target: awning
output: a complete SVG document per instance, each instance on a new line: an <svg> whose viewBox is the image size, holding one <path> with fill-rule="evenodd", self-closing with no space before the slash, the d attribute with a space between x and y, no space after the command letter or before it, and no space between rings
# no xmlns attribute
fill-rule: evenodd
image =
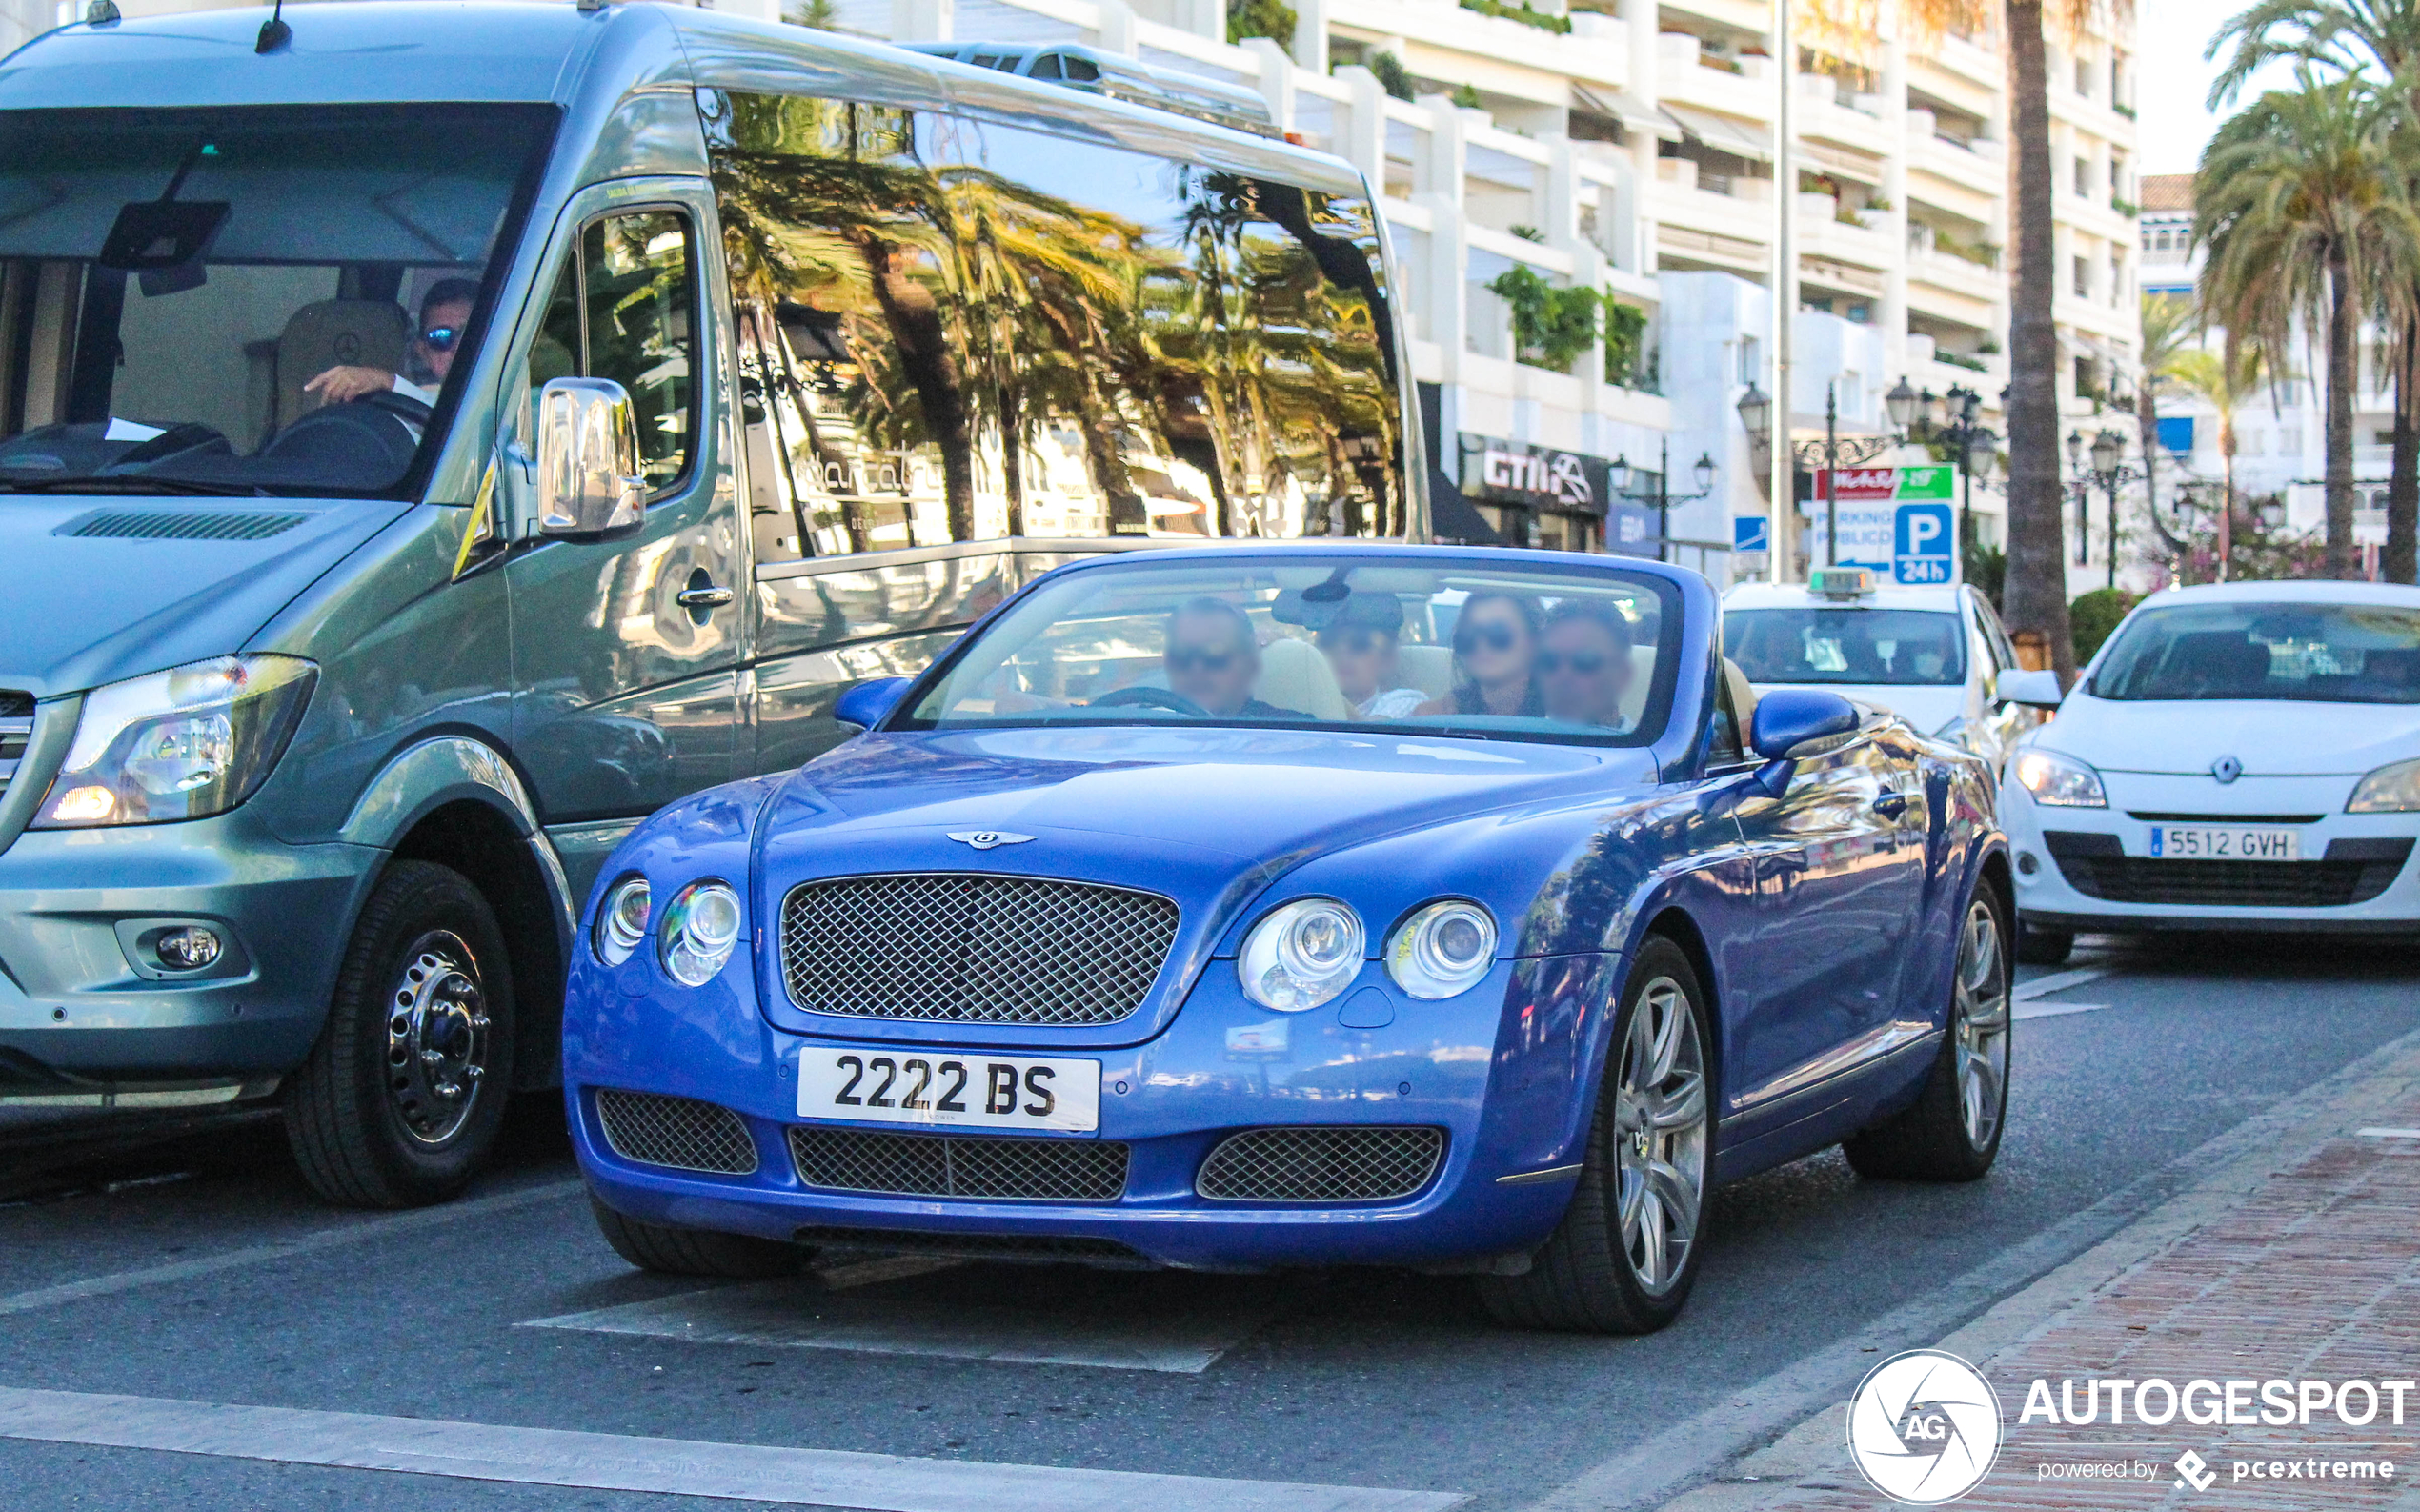
<svg viewBox="0 0 2420 1512"><path fill-rule="evenodd" d="M1572 86L1572 108L1584 112L1618 120L1626 128L1642 131L1670 140L1682 140L1682 132L1678 125L1626 91L1603 91L1576 82Z"/></svg>
<svg viewBox="0 0 2420 1512"><path fill-rule="evenodd" d="M1770 129L1680 104L1665 103L1659 109L1689 140L1695 140L1709 148L1742 157L1770 161L1774 155Z"/></svg>
<svg viewBox="0 0 2420 1512"><path fill-rule="evenodd" d="M1432 538L1440 542L1495 546L1509 544L1478 511L1443 469L1432 466L1430 474L1430 527Z"/></svg>

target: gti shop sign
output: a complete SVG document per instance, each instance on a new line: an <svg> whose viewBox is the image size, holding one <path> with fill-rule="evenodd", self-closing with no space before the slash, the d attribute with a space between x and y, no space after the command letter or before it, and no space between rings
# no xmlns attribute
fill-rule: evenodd
<svg viewBox="0 0 2420 1512"><path fill-rule="evenodd" d="M1868 567L1887 580L1903 584L1948 584L1958 580L1956 513L1951 503L1954 470L1946 466L1845 469L1838 471L1836 513L1829 501L1835 474L1818 469L1813 475L1814 498L1801 503L1809 520L1806 535L1810 562L1823 566L1835 561L1827 549L1827 520L1835 512L1841 533L1837 565Z"/></svg>
<svg viewBox="0 0 2420 1512"><path fill-rule="evenodd" d="M1599 457L1462 433L1459 437L1462 462L1461 490L1466 496L1493 504L1603 517L1612 502L1608 461Z"/></svg>

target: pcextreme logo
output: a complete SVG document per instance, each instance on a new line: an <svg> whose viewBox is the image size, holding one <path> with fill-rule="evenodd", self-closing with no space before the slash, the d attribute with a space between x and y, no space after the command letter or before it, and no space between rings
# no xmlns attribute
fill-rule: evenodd
<svg viewBox="0 0 2420 1512"><path fill-rule="evenodd" d="M1848 1418L1849 1450L1860 1471L1876 1489L1895 1502L1934 1506L1953 1501L1974 1488L1990 1469L2001 1445L2002 1421L1998 1398L1985 1378L1966 1360L1936 1350L1914 1350L1885 1360L1866 1375L1852 1397Z"/></svg>

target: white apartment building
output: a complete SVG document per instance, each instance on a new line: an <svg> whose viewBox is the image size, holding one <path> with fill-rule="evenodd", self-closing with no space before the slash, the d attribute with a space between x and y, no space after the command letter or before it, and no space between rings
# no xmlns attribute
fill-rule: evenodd
<svg viewBox="0 0 2420 1512"><path fill-rule="evenodd" d="M1229 44L1225 0L828 0L814 17L843 31L901 41L1082 42L1144 62L1254 89L1284 132L1354 162L1376 187L1408 285L1402 291L1434 463L1471 507L1442 500L1440 524L1529 544L1652 552L1659 529L1682 543L1671 554L1728 582L1733 518L1765 512L1764 478L1736 408L1751 383L1769 393L1776 220L1775 124L1780 86L1769 0L1289 0L1298 19L1289 46L1263 37ZM1884 395L1902 380L1937 395L1962 385L1983 395L1983 424L2003 431L2010 203L2006 64L1989 38L1950 36L1800 49L1789 67L1798 182L1787 187L1798 258L1790 434L1820 441L1829 395L1845 436L1885 433ZM2091 34L2071 50L2053 42L2050 72L2064 407L2088 426L2098 394L2131 386L2138 315L2130 37ZM1591 288L1636 311L1644 327L1638 360L1609 363L1602 339L1561 372L1520 360L1510 306L1488 287L1518 267L1559 288ZM1507 452L1569 452L1616 496L1575 509L1568 499L1490 485L1483 457ZM1973 494L1977 538L2005 541L2001 470ZM80 15L81 0L0 0L22 29ZM806 0L711 0L721 8L806 19ZM197 8L218 0L117 0L128 15ZM1656 514L1658 470L1669 471L1668 530ZM1699 458L1714 463L1710 490L1696 495ZM1381 71L1414 98L1388 93Z"/></svg>

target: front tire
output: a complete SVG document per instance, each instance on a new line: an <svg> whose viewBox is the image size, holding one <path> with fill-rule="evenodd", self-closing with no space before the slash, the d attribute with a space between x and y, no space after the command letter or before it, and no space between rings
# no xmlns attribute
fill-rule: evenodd
<svg viewBox="0 0 2420 1512"><path fill-rule="evenodd" d="M755 1237L655 1224L633 1219L608 1208L592 1195L592 1210L600 1232L618 1256L635 1267L656 1273L737 1280L760 1280L795 1275L805 1266L811 1252L799 1246Z"/></svg>
<svg viewBox="0 0 2420 1512"><path fill-rule="evenodd" d="M326 1023L307 1060L287 1085L284 1119L291 1146L305 1180L329 1202L351 1207L397 1208L426 1205L455 1196L482 1164L496 1138L512 1085L514 1005L510 961L492 908L461 874L429 861L396 860L380 875L346 948Z"/></svg>
<svg viewBox="0 0 2420 1512"><path fill-rule="evenodd" d="M1865 1178L1958 1181L1980 1179L1994 1163L2005 1126L2011 1046L2011 970L2002 943L2007 935L2007 907L1995 887L1986 882L1971 899L1963 924L1941 1051L1915 1103L1898 1115L1846 1139L1842 1146L1853 1169Z"/></svg>
<svg viewBox="0 0 2420 1512"><path fill-rule="evenodd" d="M1705 996L1686 953L1668 938L1647 939L1633 963L1613 1032L1578 1186L1563 1220L1523 1276L1478 1278L1481 1299L1498 1321L1523 1327L1639 1335L1659 1330L1678 1317L1697 1276L1710 1161L1712 1099Z"/></svg>

